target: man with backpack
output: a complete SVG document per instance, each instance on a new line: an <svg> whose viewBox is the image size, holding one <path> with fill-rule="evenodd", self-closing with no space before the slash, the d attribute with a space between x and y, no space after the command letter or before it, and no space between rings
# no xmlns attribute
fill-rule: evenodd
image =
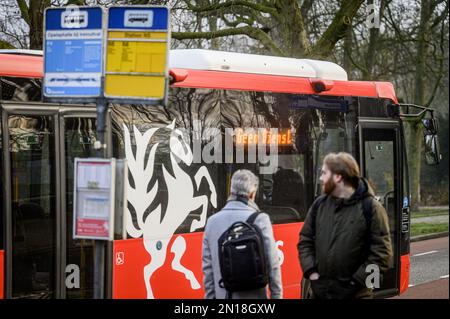
<svg viewBox="0 0 450 319"><path fill-rule="evenodd" d="M369 277L374 267L378 268L381 276L388 268L393 257L387 213L381 204L373 198L374 194L367 181L360 176L358 164L350 154L341 152L337 154L331 153L324 158L321 175L322 186L324 194L316 199L309 211L300 234L300 240L298 246L299 257L304 279L309 282L312 292L308 297L321 299L373 298L373 286ZM303 291L302 295L305 296L307 291ZM305 290L307 285L302 285Z"/></svg>
<svg viewBox="0 0 450 319"><path fill-rule="evenodd" d="M206 299L262 299L267 298L267 286L269 287L271 299L282 298L282 288L280 264L271 222L268 215L259 211L258 206L254 203L259 182L257 177L250 170L238 170L232 175L231 183L230 196L224 208L219 212L210 217L205 228L203 240L202 262L203 278Z"/></svg>

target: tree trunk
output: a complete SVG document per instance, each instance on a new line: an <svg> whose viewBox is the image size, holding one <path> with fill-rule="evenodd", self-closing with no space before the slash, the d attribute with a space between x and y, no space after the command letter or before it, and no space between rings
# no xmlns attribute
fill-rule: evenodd
<svg viewBox="0 0 450 319"><path fill-rule="evenodd" d="M422 125L420 121L405 121L405 131L407 139L407 150L409 171L410 175L411 195L411 209L417 209L421 201L420 196L420 179L421 163L423 154L422 150L423 138L423 129Z"/></svg>
<svg viewBox="0 0 450 319"><path fill-rule="evenodd" d="M30 49L41 50L43 41L43 28L44 12L45 8L51 6L50 0L34 0L30 2L29 13L28 13L30 21L29 25L30 31L29 29L30 43Z"/></svg>
<svg viewBox="0 0 450 319"><path fill-rule="evenodd" d="M301 9L298 4L298 1L294 0L276 0L275 3L278 13L278 21L276 21L274 33L272 37L276 43L282 50L286 56L300 58L309 55L310 45L304 25Z"/></svg>
<svg viewBox="0 0 450 319"><path fill-rule="evenodd" d="M429 38L429 23L431 16L431 4L430 0L422 0L421 3L420 22L417 36L416 49L416 63L414 99L414 103L418 105L424 105L426 100L425 94L427 85L425 75L428 46L427 42ZM412 200L411 203L412 208L417 208L420 203L420 179L421 165L423 153L422 151L423 137L423 129L420 118L415 121L408 124L408 158L410 170Z"/></svg>
<svg viewBox="0 0 450 319"><path fill-rule="evenodd" d="M351 56L352 51L353 41L352 36L353 38L353 32L352 27L349 27L346 32L346 34L344 40L343 61L343 67L346 72L347 72L349 80L353 79L352 78L352 60L350 54Z"/></svg>
<svg viewBox="0 0 450 319"><path fill-rule="evenodd" d="M209 27L211 32L215 32L218 30L217 25L218 20L216 16L210 16L209 18L208 16L208 21ZM212 38L211 41L211 49L214 50L219 50L220 45L219 38Z"/></svg>
<svg viewBox="0 0 450 319"><path fill-rule="evenodd" d="M377 51L379 47L379 39L380 29L377 27L372 27L369 32L370 32L369 39L369 43L365 59L365 68L362 73L362 80L374 80L373 76L375 63L376 61L376 57ZM380 4L379 12L378 13L380 21L383 15L384 9L387 4L388 0L382 0ZM374 5L374 0L369 0L368 3L370 5Z"/></svg>
<svg viewBox="0 0 450 319"><path fill-rule="evenodd" d="M311 58L322 59L326 58L332 53L335 46L338 41L345 37L347 29L351 27L352 21L357 12L364 0L342 0L340 9L336 14L331 23L314 46L311 49Z"/></svg>

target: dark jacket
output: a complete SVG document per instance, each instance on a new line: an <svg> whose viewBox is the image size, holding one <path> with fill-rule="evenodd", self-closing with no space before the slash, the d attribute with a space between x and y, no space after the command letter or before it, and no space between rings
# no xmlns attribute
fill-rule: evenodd
<svg viewBox="0 0 450 319"><path fill-rule="evenodd" d="M315 280L311 282L313 293L319 298L343 298L370 297L372 293L371 289L366 288L365 280L369 274L365 268L370 264L378 265L381 275L387 270L392 261L393 255L387 213L381 204L372 198L372 209L369 238L367 236L367 224L363 212L362 202L365 197L374 195L366 180L361 178L358 187L352 196L347 199L340 199L327 196L318 208L314 224L310 208L301 232L298 247L300 263L304 274L304 278L308 278L311 273L318 272L320 276L319 280Z"/></svg>

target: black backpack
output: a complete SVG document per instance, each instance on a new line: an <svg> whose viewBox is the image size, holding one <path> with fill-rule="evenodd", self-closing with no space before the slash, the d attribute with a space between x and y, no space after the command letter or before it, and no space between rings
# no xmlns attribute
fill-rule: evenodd
<svg viewBox="0 0 450 319"><path fill-rule="evenodd" d="M219 285L227 290L229 299L233 292L253 290L265 287L269 281L269 274L263 238L261 231L258 226L254 225L254 221L260 212L254 212L245 222L241 221L233 223L220 237L218 241L219 253L219 261L222 278L219 282Z"/></svg>

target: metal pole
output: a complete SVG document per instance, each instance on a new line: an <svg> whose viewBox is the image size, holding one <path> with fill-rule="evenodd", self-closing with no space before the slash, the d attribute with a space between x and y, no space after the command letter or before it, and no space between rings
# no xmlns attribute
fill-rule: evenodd
<svg viewBox="0 0 450 319"><path fill-rule="evenodd" d="M104 299L104 278L105 250L105 246L104 242L99 240L95 240L94 251L95 256L94 257L94 299Z"/></svg>
<svg viewBox="0 0 450 319"><path fill-rule="evenodd" d="M104 288L105 266L105 242L101 240L95 240L94 243L94 299L104 299ZM104 97L99 97L97 104L97 140L94 145L97 152L97 157L102 158L106 158L106 146L105 137L106 125L106 121L108 106L106 102Z"/></svg>

